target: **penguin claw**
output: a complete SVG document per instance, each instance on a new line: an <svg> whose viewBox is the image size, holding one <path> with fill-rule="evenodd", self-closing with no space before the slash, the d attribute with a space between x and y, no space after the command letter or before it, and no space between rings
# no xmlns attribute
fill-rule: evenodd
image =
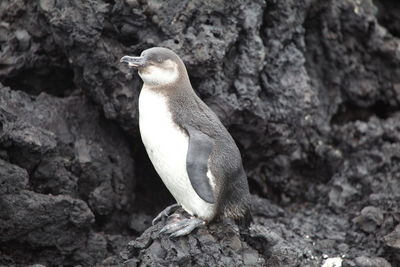
<svg viewBox="0 0 400 267"><path fill-rule="evenodd" d="M167 207L156 216L152 221L152 225L154 225L164 217L167 217L176 210L180 207L180 205L176 203Z"/></svg>
<svg viewBox="0 0 400 267"><path fill-rule="evenodd" d="M190 225L186 227L170 234L169 237L172 238L183 236L190 234L197 226L199 226L200 225Z"/></svg>
<svg viewBox="0 0 400 267"><path fill-rule="evenodd" d="M165 234L170 234L169 237L171 238L178 237L190 234L194 229L201 225L205 224L205 221L202 220L198 218L192 217L194 218L187 219L183 219L177 222L171 223L165 226L161 229L159 233L162 234L167 233Z"/></svg>
<svg viewBox="0 0 400 267"><path fill-rule="evenodd" d="M185 224L188 219L183 219L177 222L173 222L166 225L161 229L159 233L162 234L167 233L165 234L170 234L182 228L183 227L185 227Z"/></svg>

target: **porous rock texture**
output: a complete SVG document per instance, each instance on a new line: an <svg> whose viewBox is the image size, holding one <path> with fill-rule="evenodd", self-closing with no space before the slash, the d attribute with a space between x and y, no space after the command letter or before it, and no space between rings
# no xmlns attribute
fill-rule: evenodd
<svg viewBox="0 0 400 267"><path fill-rule="evenodd" d="M69 1L47 0L1 0L0 8L0 265L11 266L40 265L87 266L191 266L400 266L400 4L395 0L279 0L233 1L81 0ZM177 52L186 63L193 86L204 100L217 114L232 134L241 150L253 197L253 221L249 229L241 229L232 222L223 220L197 230L187 237L172 239L158 233L165 221L151 227L151 219L164 207L173 202L148 160L138 134L138 114L137 103L141 82L135 71L118 62L123 55L135 55L152 46L166 46Z"/></svg>

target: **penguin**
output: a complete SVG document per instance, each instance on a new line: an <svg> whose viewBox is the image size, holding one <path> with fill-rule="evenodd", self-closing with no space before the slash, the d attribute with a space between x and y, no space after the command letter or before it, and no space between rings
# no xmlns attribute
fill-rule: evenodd
<svg viewBox="0 0 400 267"><path fill-rule="evenodd" d="M177 208L182 207L191 217L177 220L173 220L162 228L160 232L168 234L172 237L184 236L190 233L199 226L207 224L217 218L226 217L238 220L249 218L250 196L247 178L243 166L240 152L232 137L216 115L198 96L193 89L184 63L176 53L169 49L161 47L154 47L143 51L139 57L123 56L120 61L136 69L143 82L139 97L139 124L140 134L147 153L155 169L165 185L175 199L177 203L168 207L153 219L153 225L164 216L170 216Z"/></svg>

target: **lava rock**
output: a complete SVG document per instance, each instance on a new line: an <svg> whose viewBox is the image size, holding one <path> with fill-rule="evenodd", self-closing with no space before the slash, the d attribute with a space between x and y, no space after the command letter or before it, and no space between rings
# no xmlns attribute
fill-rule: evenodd
<svg viewBox="0 0 400 267"><path fill-rule="evenodd" d="M389 247L393 252L394 257L398 260L400 259L398 255L399 255L400 249L400 224L395 227L394 231L393 231L384 237L384 241L385 245Z"/></svg>
<svg viewBox="0 0 400 267"><path fill-rule="evenodd" d="M26 188L28 183L28 173L23 169L15 165L9 163L0 159L0 195L16 193Z"/></svg>
<svg viewBox="0 0 400 267"><path fill-rule="evenodd" d="M390 267L392 266L388 261L383 258L379 257L371 258L364 256L360 256L355 259L355 263L357 267Z"/></svg>
<svg viewBox="0 0 400 267"><path fill-rule="evenodd" d="M21 243L30 244L19 252L27 255L22 261L30 264L33 256L40 262L56 264L78 262L91 265L101 261L108 255L107 242L102 253L96 255L86 249L96 251L86 233L95 226L95 215L110 216L102 222L107 223L125 216L116 214L125 212L130 208L131 190L134 184L132 159L127 143L117 127L103 120L98 111L87 99L78 97L59 98L44 93L32 98L27 93L10 90L6 87L0 87L0 118L1 124L0 145L4 152L4 159L0 159L0 195L1 211L0 218L2 233L1 247L7 251L11 251ZM42 254L34 256L30 251L30 247L40 250ZM12 260L5 264L13 264Z"/></svg>
<svg viewBox="0 0 400 267"><path fill-rule="evenodd" d="M127 250L122 254L122 258L126 263L126 267L135 262L139 262L143 265L191 265L195 264L200 266L211 265L225 266L229 265L234 266L261 266L265 264L263 257L254 249L241 239L238 228L233 225L225 224L211 225L206 229L200 229L186 237L174 239L170 239L168 235L159 235L158 233L161 228L159 224L148 229L137 239L129 243Z"/></svg>
<svg viewBox="0 0 400 267"><path fill-rule="evenodd" d="M84 230L79 229L90 226L94 221L94 216L88 207L86 203L81 200L76 200L66 196L54 196L35 193L31 191L22 191L18 194L13 194L3 195L0 200L1 210L0 216L1 242L13 240L20 238L36 246L45 245L52 245L57 246L66 251L73 248L78 248L85 236L81 236ZM64 231L70 228L71 230L67 236Z"/></svg>
<svg viewBox="0 0 400 267"><path fill-rule="evenodd" d="M368 233L372 233L383 223L384 217L382 210L372 206L368 206L370 207L366 207L361 210L361 215L353 219L353 222L357 224L362 230L368 232Z"/></svg>
<svg viewBox="0 0 400 267"><path fill-rule="evenodd" d="M137 214L133 213L131 217L129 227L133 230L138 233L142 233L151 225L153 218L150 216L143 214Z"/></svg>
<svg viewBox="0 0 400 267"><path fill-rule="evenodd" d="M119 253L125 244L149 225L131 217L151 219L172 200L148 159L138 136L138 116L137 103L141 81L137 74L119 61L124 54L135 55L152 46L166 46L177 52L186 64L193 86L204 101L215 111L236 141L241 152L251 191L255 195L253 209L253 226L246 236L218 229L218 223L182 239L168 240L164 237L138 239L127 258L133 266L145 262L203 262L207 259L223 264L267 264L273 266L320 266L326 258L343 258L343 265L367 264L367 260L380 264L376 259L383 258L393 266L400 265L395 226L400 223L400 105L399 6L396 1L318 1L314 0L200 1L100 1L88 0L62 1L42 0L38 1L4 0L0 3L0 172L5 187L0 187L0 205L10 212L0 211L5 233L0 244L0 264L5 266L37 264L46 265L110 265L120 263ZM27 222L17 216L18 212L31 215ZM208 240L221 240L231 245L213 244ZM33 229L28 221L39 227ZM20 231L11 228L15 223ZM152 227L146 233L157 231ZM369 259L360 261L362 255Z"/></svg>

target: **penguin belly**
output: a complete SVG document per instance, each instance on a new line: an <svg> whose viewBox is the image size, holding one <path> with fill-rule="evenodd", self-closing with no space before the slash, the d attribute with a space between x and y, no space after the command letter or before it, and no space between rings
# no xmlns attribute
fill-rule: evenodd
<svg viewBox="0 0 400 267"><path fill-rule="evenodd" d="M186 160L189 143L189 137L179 126L175 124L165 96L158 92L144 86L141 91L139 98L139 125L141 137L149 157L157 172L168 189L175 199L189 214L197 216L205 220L211 220L215 215L215 204L208 203L199 197L193 188L188 176L186 168ZM210 181L213 185L215 181Z"/></svg>

